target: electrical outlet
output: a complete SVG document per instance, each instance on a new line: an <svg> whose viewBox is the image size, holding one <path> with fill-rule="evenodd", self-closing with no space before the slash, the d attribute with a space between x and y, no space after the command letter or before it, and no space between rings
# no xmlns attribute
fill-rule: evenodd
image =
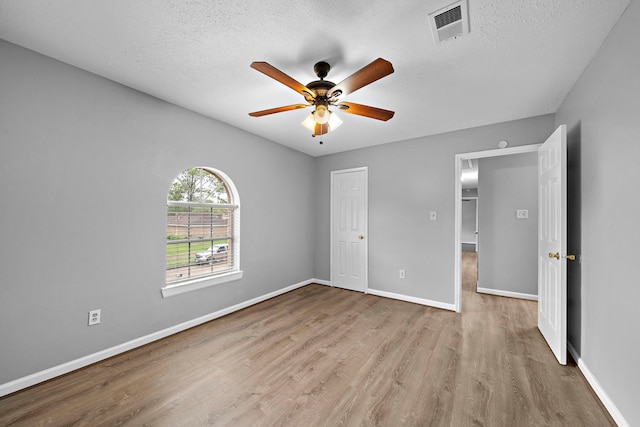
<svg viewBox="0 0 640 427"><path fill-rule="evenodd" d="M435 211L430 211L429 218L432 221L436 221L437 219L437 212Z"/></svg>
<svg viewBox="0 0 640 427"><path fill-rule="evenodd" d="M99 309L95 310L89 311L89 315L88 324L90 326L95 325L100 323L101 317L101 310Z"/></svg>
<svg viewBox="0 0 640 427"><path fill-rule="evenodd" d="M399 278L401 279L405 279L406 277L406 273L404 269L400 269L399 272Z"/></svg>
<svg viewBox="0 0 640 427"><path fill-rule="evenodd" d="M516 210L516 218L519 219L528 219L528 210L524 209L520 210Z"/></svg>

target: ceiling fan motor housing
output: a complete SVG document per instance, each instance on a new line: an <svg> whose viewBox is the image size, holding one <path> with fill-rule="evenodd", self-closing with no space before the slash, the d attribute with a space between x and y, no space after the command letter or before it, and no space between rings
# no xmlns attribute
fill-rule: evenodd
<svg viewBox="0 0 640 427"><path fill-rule="evenodd" d="M317 105L327 105L328 101L328 97L326 96L329 90L335 86L335 83L323 79L328 75L331 67L327 62L322 61L314 64L314 71L320 80L313 81L306 85L306 87L314 92L315 97L310 97L313 99L306 99L311 103Z"/></svg>
<svg viewBox="0 0 640 427"><path fill-rule="evenodd" d="M328 91L335 86L335 83L325 80L317 80L307 84L306 87L312 90L316 94L316 99L321 98L325 98Z"/></svg>

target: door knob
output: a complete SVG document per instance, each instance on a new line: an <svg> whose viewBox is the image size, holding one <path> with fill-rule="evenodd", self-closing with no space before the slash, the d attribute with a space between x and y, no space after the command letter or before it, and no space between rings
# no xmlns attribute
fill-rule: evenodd
<svg viewBox="0 0 640 427"><path fill-rule="evenodd" d="M359 235L358 238L359 239L361 240L365 238L364 237L363 235Z"/></svg>
<svg viewBox="0 0 640 427"><path fill-rule="evenodd" d="M549 258L554 258L559 260L560 258L560 253L558 252L554 253L550 253L548 254ZM572 255L567 255L565 258L568 260L574 261L576 258L576 256L571 254Z"/></svg>

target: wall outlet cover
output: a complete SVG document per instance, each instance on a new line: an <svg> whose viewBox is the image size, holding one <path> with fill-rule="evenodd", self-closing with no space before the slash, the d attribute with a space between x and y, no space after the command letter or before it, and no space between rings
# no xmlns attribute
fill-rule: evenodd
<svg viewBox="0 0 640 427"><path fill-rule="evenodd" d="M89 311L89 315L88 324L90 326L95 325L100 323L101 314L101 310L99 309L95 310Z"/></svg>

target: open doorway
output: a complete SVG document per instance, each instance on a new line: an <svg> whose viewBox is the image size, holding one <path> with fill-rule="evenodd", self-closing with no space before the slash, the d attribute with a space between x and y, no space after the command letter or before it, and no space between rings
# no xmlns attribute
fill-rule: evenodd
<svg viewBox="0 0 640 427"><path fill-rule="evenodd" d="M479 163L478 159L466 159L462 164L462 168L460 178L462 188L461 201L461 248L462 252L461 265L462 283L463 289L477 289L477 274L478 268L477 263L478 241L478 167Z"/></svg>
<svg viewBox="0 0 640 427"><path fill-rule="evenodd" d="M477 291L478 269L477 261L478 245L478 170L479 163L478 159L466 159L462 164L462 169L460 179L462 188L461 201L461 248L462 252L461 265L462 285L463 289Z"/></svg>
<svg viewBox="0 0 640 427"><path fill-rule="evenodd" d="M470 177L466 171L463 185L463 171L473 170L474 166L478 167L480 180L482 175L481 169L483 160L517 154L536 153L541 144L459 154L455 158L456 181L455 190L456 194L455 219L455 308L459 313L462 309L462 275L464 266L466 274L477 274L478 260L482 264L483 233L482 228L482 190L472 189ZM463 210L471 210L467 208L463 208L463 204L472 203L463 199L472 200L475 198L478 213L476 217L476 233L475 245L468 244L469 240L468 228L463 232ZM506 264L502 259L510 254L503 252L488 258L496 259L484 265L496 264L492 270L502 271ZM493 291L492 286L482 287L482 283L478 283L479 290L498 295L522 297L516 292ZM485 215L495 227L500 227L505 224L496 214L490 213ZM495 252L494 239L485 239L486 250ZM519 209L507 208L511 219L515 219ZM489 206L495 203L490 196L484 203ZM499 231L497 234L510 235L511 231ZM495 229L488 231L487 236L497 233ZM482 280L482 271L480 273L475 280ZM470 271L469 268L475 266L476 272ZM492 271L488 267L485 271ZM492 282L491 278L487 283ZM508 177L505 181L509 181Z"/></svg>

